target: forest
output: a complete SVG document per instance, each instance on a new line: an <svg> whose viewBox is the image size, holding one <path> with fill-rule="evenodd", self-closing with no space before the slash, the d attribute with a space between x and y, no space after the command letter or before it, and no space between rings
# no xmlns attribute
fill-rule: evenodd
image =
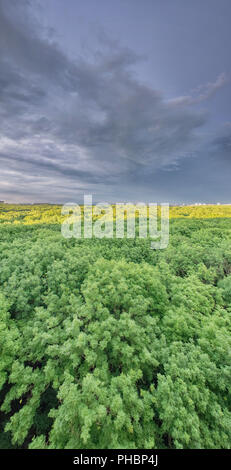
<svg viewBox="0 0 231 470"><path fill-rule="evenodd" d="M16 205L0 204L0 448L49 449L144 449L152 448L193 449L231 449L231 205L170 207L170 235L168 248L162 250L150 250L150 240L137 237L133 239L65 239L61 234L60 224L62 220L60 206L42 205Z"/></svg>

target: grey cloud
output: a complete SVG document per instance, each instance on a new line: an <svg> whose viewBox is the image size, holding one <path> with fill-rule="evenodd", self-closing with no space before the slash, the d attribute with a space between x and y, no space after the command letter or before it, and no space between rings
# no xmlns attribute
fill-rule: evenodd
<svg viewBox="0 0 231 470"><path fill-rule="evenodd" d="M228 84L228 78L227 76L224 72L219 75L215 81L216 82L210 82L204 85L199 85L197 88L193 89L189 95L185 95L174 98L170 100L169 99L169 104L174 106L177 105L177 106L181 105L181 106L197 104L202 102L205 101L216 93L216 91L223 87L227 82Z"/></svg>
<svg viewBox="0 0 231 470"><path fill-rule="evenodd" d="M182 107L182 100L168 103L160 93L137 79L133 70L140 58L134 52L104 38L93 59L80 57L75 60L65 55L60 46L52 40L31 15L31 2L23 0L19 3L14 0L8 10L8 1L0 0L0 93L1 107L0 158L3 166L8 172L8 181L13 183L17 177L27 177L27 184L35 178L38 194L41 188L49 190L43 180L49 182L51 177L60 185L61 180L68 193L68 188L80 184L84 187L97 184L101 188L121 182L129 184L137 173L154 171L174 165L182 158L186 158L201 145L201 138L197 131L203 127L207 120L207 114ZM217 80L194 92L197 98L187 97L189 105L206 99L224 84L225 78L222 74Z"/></svg>

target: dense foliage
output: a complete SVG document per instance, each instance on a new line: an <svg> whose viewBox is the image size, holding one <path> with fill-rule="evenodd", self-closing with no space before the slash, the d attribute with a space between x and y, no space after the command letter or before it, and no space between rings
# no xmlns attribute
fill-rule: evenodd
<svg viewBox="0 0 231 470"><path fill-rule="evenodd" d="M51 448L231 448L231 222L229 218L200 219L171 219L170 243L166 250L150 250L150 239L95 239L89 240L65 239L61 236L60 227L52 217L52 208L45 208L51 211L49 222L32 225L1 223L0 276L0 380L1 422L0 447Z"/></svg>

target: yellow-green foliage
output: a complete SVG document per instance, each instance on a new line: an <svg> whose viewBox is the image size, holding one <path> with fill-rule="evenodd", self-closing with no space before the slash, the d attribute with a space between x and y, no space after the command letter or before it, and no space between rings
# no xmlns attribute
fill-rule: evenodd
<svg viewBox="0 0 231 470"><path fill-rule="evenodd" d="M0 204L0 223L9 224L9 223L26 225L41 224L60 224L68 217L61 214L62 205L49 205L47 204L35 205ZM169 209L170 218L208 218L222 218L231 217L231 205L196 205L192 206L171 206ZM125 213L125 219L128 217L133 215L133 207L131 206L127 213ZM120 206L117 210L117 216L122 217L124 213ZM146 207L140 211L140 217L146 216L147 212ZM113 219L115 220L116 211L113 205ZM90 209L85 207L85 212L89 213ZM160 214L160 206L158 206L158 217ZM97 216L94 217L94 206L93 209L93 221ZM81 206L82 215L83 217L83 206Z"/></svg>

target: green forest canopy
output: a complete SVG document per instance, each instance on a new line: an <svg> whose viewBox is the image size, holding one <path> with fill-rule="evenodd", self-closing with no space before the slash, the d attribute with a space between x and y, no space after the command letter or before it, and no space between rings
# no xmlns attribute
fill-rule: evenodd
<svg viewBox="0 0 231 470"><path fill-rule="evenodd" d="M208 206L206 215L206 206L171 208L170 243L166 250L151 250L149 239L63 239L60 230L60 206L17 206L1 205L0 246L0 379L1 423L0 448L14 447L35 448L231 448L231 233L230 206Z"/></svg>

